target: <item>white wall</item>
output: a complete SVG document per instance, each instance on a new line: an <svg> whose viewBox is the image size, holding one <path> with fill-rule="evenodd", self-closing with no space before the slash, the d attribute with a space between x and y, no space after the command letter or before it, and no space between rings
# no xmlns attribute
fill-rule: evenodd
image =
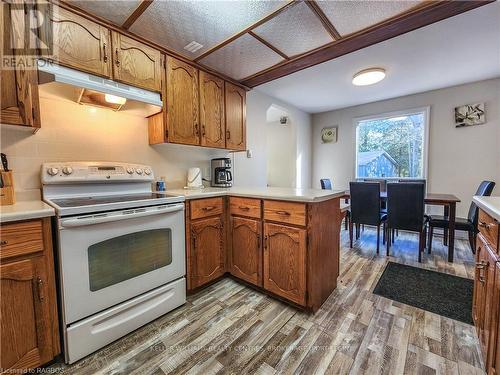
<svg viewBox="0 0 500 375"><path fill-rule="evenodd" d="M152 146L148 145L148 133L147 120L142 117L77 104L71 101L42 96L40 100L42 127L36 134L18 127L5 125L1 125L0 150L7 154L14 174L16 192L18 200L38 197L40 193L40 167L43 162L88 160L95 161L116 161L141 163L151 165L156 175L166 177L167 187L177 188L185 185L187 169L191 167L201 167L204 176L208 174L210 158L232 156L228 151L189 146L166 144ZM247 144L253 151L253 158L247 159L244 152L234 153L236 185L266 186L266 147L264 127L266 123L266 110L273 101L270 97L253 91L248 93L247 110ZM296 118L297 124L310 130L310 116L287 105L287 110ZM308 185L310 180L310 153L302 162L308 165L301 180ZM306 146L301 146L307 154L307 144L310 139L310 133L305 142Z"/></svg>
<svg viewBox="0 0 500 375"><path fill-rule="evenodd" d="M266 111L274 104L286 111L290 118L290 126L292 127L295 153L296 175L295 187L302 188L309 188L311 181L311 115L262 93L257 90L253 90L247 94L247 149L251 150L253 155L252 158L247 158L245 153L235 153L233 161L235 166L234 177L235 186L254 186L265 187L267 183L267 162L266 125L267 127ZM278 140L286 147L286 141Z"/></svg>
<svg viewBox="0 0 500 375"><path fill-rule="evenodd" d="M500 185L500 79L494 79L372 103L313 115L313 187L320 187L319 178L331 178L335 188L344 189L354 177L355 133L354 118L419 107L430 106L429 146L428 163L428 191L438 193L451 193L457 195L462 201L457 208L457 215L466 216L474 192L481 181L487 179L495 181ZM464 128L454 128L454 107L477 102L485 102L487 124ZM330 126L338 126L338 142L333 144L322 144L320 138L321 129ZM500 187L496 187L494 194L499 195Z"/></svg>
<svg viewBox="0 0 500 375"><path fill-rule="evenodd" d="M296 140L294 137L294 132L291 124L284 125L277 121L267 123L266 127L267 153L267 185L273 187L287 187L296 186Z"/></svg>

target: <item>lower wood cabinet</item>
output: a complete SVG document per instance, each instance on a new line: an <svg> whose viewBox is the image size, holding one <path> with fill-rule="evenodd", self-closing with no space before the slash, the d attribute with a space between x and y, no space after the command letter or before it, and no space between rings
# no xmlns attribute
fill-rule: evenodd
<svg viewBox="0 0 500 375"><path fill-rule="evenodd" d="M258 286L262 286L262 251L261 230L262 222L259 220L232 216L231 219L231 233L230 270L231 274L245 281Z"/></svg>
<svg viewBox="0 0 500 375"><path fill-rule="evenodd" d="M306 299L306 249L307 245L306 241L307 233L306 229L297 228L278 224L268 223L264 223L264 288L275 294L279 295L300 305L305 305Z"/></svg>
<svg viewBox="0 0 500 375"><path fill-rule="evenodd" d="M188 289L194 289L222 276L225 272L225 248L224 219L221 215L209 218L202 219L192 222L190 226L190 243L188 247Z"/></svg>
<svg viewBox="0 0 500 375"><path fill-rule="evenodd" d="M479 233L477 238L476 253L476 265L474 285L473 308L473 318L483 355L487 373L491 375L500 373L500 258L497 253L498 241L497 243L498 223L494 219L490 218L488 225L479 225ZM484 224L486 214L480 209L480 222ZM497 234L492 237L492 233Z"/></svg>
<svg viewBox="0 0 500 375"><path fill-rule="evenodd" d="M3 371L15 373L38 367L52 360L60 351L57 310L51 237L50 219L38 220L6 224L1 226L2 234L0 252L0 291L1 295L0 306L1 310L0 321L1 348L0 367Z"/></svg>

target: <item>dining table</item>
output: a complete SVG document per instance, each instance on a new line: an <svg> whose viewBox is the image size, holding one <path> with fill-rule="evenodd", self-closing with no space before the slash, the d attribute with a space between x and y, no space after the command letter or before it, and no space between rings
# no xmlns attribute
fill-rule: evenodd
<svg viewBox="0 0 500 375"><path fill-rule="evenodd" d="M424 202L426 205L443 206L444 210L444 216L448 218L449 222L448 229L445 229L444 234L444 244L448 246L448 262L453 262L454 258L455 231L456 215L456 204L461 201L458 197L452 194L434 193L425 193ZM387 200L387 191L380 191L380 197L381 201ZM349 190L346 190L344 195L342 198L346 200L346 203L350 198L350 194Z"/></svg>

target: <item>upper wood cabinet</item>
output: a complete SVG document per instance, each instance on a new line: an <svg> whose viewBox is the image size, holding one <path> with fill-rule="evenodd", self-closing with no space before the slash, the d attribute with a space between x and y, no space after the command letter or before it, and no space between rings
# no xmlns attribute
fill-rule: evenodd
<svg viewBox="0 0 500 375"><path fill-rule="evenodd" d="M130 38L116 32L112 32L113 58L113 79L135 86L154 91L161 91L162 87L162 61L160 51L154 49Z"/></svg>
<svg viewBox="0 0 500 375"><path fill-rule="evenodd" d="M0 368L4 371L11 373L21 373L28 369L38 367L50 361L60 352L57 313L57 309L50 227L50 219L36 220L2 225L2 244L0 248L0 292L1 296L0 303L1 312L0 317L0 329L1 343Z"/></svg>
<svg viewBox="0 0 500 375"><path fill-rule="evenodd" d="M112 64L112 57L110 31L105 27L70 12L60 7L50 15L50 24L46 24L50 30L45 30L45 33L52 33L54 60L63 65L83 71L107 77L111 77L112 73L111 62Z"/></svg>
<svg viewBox="0 0 500 375"><path fill-rule="evenodd" d="M205 72L200 71L199 75L200 83L200 106L201 140L201 145L210 147L225 148L225 120L224 97L224 80Z"/></svg>
<svg viewBox="0 0 500 375"><path fill-rule="evenodd" d="M0 57L2 61L6 58L13 56L16 63L15 69L1 69L0 74L1 88L0 105L1 103L0 122L5 124L29 126L34 127L41 127L40 118L37 71L24 68L26 61L21 61L26 54L23 53L23 46L28 45L18 38L24 34L24 27L28 16L20 12L10 12L10 5L3 1L0 6L0 18L4 21L0 31L1 35ZM15 54L12 47L16 48Z"/></svg>
<svg viewBox="0 0 500 375"><path fill-rule="evenodd" d="M189 258L190 262L190 289L193 289L209 282L223 275L225 271L224 229L222 216L217 216L211 218L194 221L191 225L191 242Z"/></svg>
<svg viewBox="0 0 500 375"><path fill-rule="evenodd" d="M262 222L258 220L238 217L231 217L231 253L230 270L231 274L241 279L258 286L262 286L262 260L261 237L261 228Z"/></svg>
<svg viewBox="0 0 500 375"><path fill-rule="evenodd" d="M226 81L225 86L226 132L226 148L234 150L246 150L246 94L245 90Z"/></svg>
<svg viewBox="0 0 500 375"><path fill-rule="evenodd" d="M264 225L264 259L263 264L264 272L264 277L263 282L264 288L275 294L283 297L300 305L305 305L306 301L306 245L307 230L303 229L265 222Z"/></svg>
<svg viewBox="0 0 500 375"><path fill-rule="evenodd" d="M200 145L199 115L199 95L198 70L190 65L169 56L168 55L167 60L167 137L168 142L192 145Z"/></svg>

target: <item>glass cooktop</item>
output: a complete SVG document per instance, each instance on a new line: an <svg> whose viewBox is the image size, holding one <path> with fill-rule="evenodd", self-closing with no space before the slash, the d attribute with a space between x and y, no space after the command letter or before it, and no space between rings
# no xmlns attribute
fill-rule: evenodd
<svg viewBox="0 0 500 375"><path fill-rule="evenodd" d="M164 194L158 193L146 193L144 194L116 195L110 196L84 197L61 199L53 199L52 202L58 206L62 208L79 207L86 206L107 204L114 203L120 203L136 201L150 200L154 199L167 198L168 196Z"/></svg>

